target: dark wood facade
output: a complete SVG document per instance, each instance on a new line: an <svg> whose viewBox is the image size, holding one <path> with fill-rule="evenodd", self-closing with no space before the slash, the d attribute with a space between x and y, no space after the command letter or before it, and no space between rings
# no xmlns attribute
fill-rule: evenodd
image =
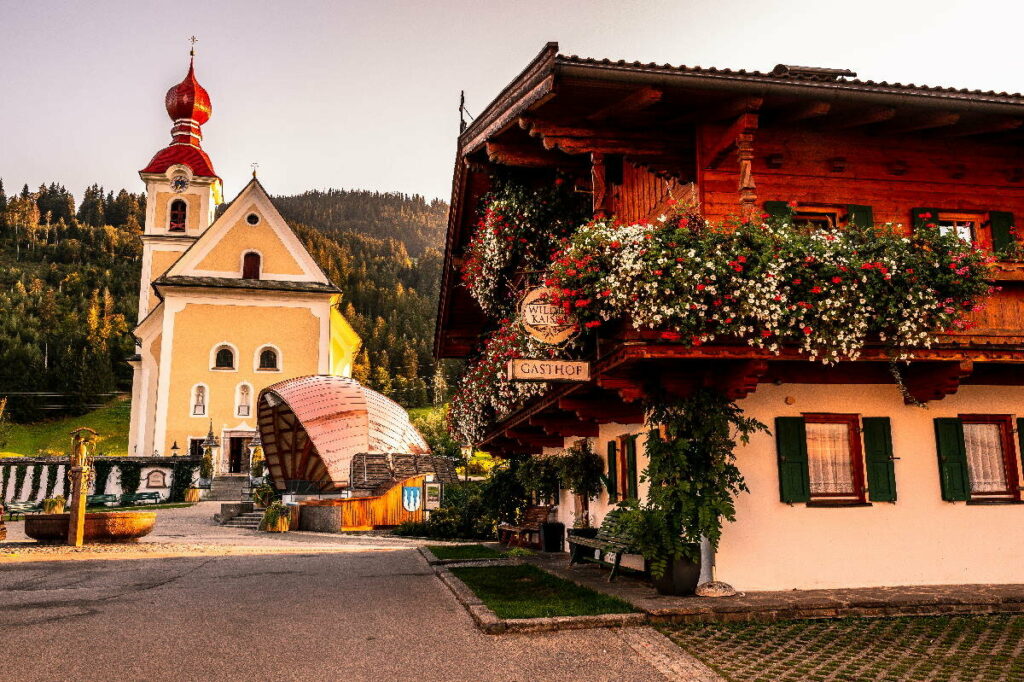
<svg viewBox="0 0 1024 682"><path fill-rule="evenodd" d="M594 215L614 215L628 221L650 220L665 211L671 198L696 200L709 220L755 218L773 202L797 202L798 209L834 215L836 222L847 221L856 209L876 223L912 224L915 208L976 216L980 243L992 245L994 215L1000 215L1004 232L1014 215L1024 217L1024 96L858 81L850 71L781 66L764 73L601 61L562 56L551 43L459 137L435 348L437 357L467 357L489 324L458 278L462 253L471 235L480 196L487 191L489 174L503 165L548 174L553 168L571 175L579 189L591 194ZM859 360L830 368L811 363L793 348L777 355L727 341L692 348L626 326L603 331L593 358L593 382L559 386L507 418L488 438L492 448L536 449L567 436L586 436L601 422L639 423L641 399L654 387L682 395L701 385L716 385L735 398L745 397L762 382L829 383L892 383L883 348L867 348ZM1024 268L1018 263L999 263L994 271L999 290L975 317L976 326L968 333L945 336L940 346L918 352L904 373L910 394L921 402L940 399L964 384L1022 385L1024 379Z"/></svg>

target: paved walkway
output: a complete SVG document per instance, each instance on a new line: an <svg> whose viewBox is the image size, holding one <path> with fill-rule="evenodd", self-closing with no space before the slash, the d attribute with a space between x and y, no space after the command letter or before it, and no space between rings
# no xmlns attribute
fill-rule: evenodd
<svg viewBox="0 0 1024 682"><path fill-rule="evenodd" d="M214 504L190 509L160 511L156 533L145 542L104 555L84 553L57 562L19 542L20 523L8 524L11 541L0 546L0 678L27 681L61 679L102 680L391 680L410 677L420 680L633 680L696 679L685 666L688 656L651 628L585 630L496 636L482 634L408 540L293 533L275 536L206 523ZM174 553L183 548L177 556L147 556L154 549Z"/></svg>
<svg viewBox="0 0 1024 682"><path fill-rule="evenodd" d="M748 592L725 598L682 597L659 595L648 582L626 574L609 583L607 579L609 569L593 564L579 564L569 567L567 554L536 554L530 561L554 574L625 600L651 616L653 622L699 622L772 621L784 619L831 618L850 616L946 615L957 614L1024 613L1024 584L1006 585L948 585Z"/></svg>

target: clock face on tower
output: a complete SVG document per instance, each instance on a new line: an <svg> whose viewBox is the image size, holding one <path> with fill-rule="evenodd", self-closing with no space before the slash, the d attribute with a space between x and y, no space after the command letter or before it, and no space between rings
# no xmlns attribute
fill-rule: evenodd
<svg viewBox="0 0 1024 682"><path fill-rule="evenodd" d="M189 186L189 179L184 175L178 175L173 177L170 184L173 191L177 193L184 192Z"/></svg>

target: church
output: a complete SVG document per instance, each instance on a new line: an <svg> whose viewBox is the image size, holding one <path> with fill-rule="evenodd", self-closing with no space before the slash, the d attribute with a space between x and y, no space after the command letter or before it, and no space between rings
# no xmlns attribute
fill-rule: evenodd
<svg viewBox="0 0 1024 682"><path fill-rule="evenodd" d="M283 219L256 175L217 218L216 209L222 202L222 183L202 145L202 127L212 115L209 95L196 79L193 55L186 78L168 91L164 104L173 123L171 144L159 151L139 173L146 186L146 212L136 340L138 353L129 360L133 373L129 453L140 456L199 454L210 430L220 443L215 464L217 474L244 473L248 466L248 443L256 433L256 398L265 387L295 377L310 375L349 376L361 340L337 308L342 292L327 277Z"/></svg>

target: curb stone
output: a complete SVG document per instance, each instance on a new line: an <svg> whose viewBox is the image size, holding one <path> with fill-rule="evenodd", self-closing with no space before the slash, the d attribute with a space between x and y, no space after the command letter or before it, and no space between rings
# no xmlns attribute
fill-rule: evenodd
<svg viewBox="0 0 1024 682"><path fill-rule="evenodd" d="M499 634L507 632L531 633L578 629L622 627L644 625L647 621L647 613L609 614L520 619L501 619L479 599L475 593L444 566L434 566L435 573L441 581L453 594L458 602L464 606L478 627L487 634Z"/></svg>

